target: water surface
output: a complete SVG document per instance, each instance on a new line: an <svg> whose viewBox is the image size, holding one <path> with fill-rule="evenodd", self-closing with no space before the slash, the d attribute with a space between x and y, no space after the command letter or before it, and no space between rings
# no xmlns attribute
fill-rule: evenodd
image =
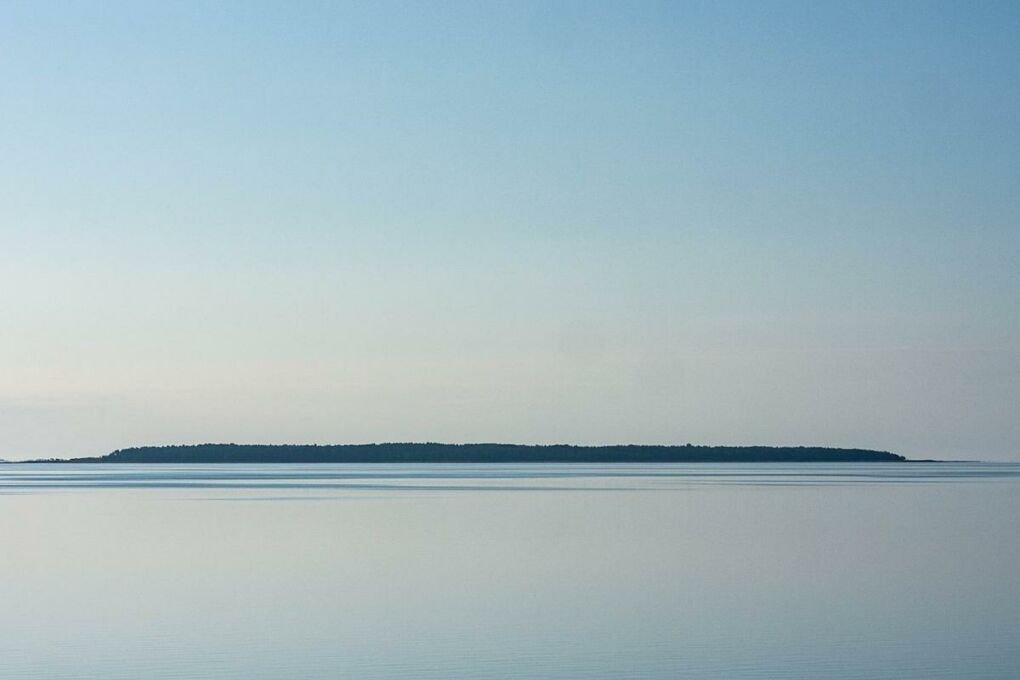
<svg viewBox="0 0 1020 680"><path fill-rule="evenodd" d="M1014 464L885 464L427 465L0 465L0 677L7 678L477 678L1015 678L1020 667L1020 465Z"/></svg>

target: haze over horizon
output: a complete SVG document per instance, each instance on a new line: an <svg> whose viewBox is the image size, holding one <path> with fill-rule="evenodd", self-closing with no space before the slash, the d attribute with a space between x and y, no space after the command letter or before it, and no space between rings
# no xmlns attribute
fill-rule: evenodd
<svg viewBox="0 0 1020 680"><path fill-rule="evenodd" d="M101 455L128 446L212 442L321 444L408 441L609 444L807 445L879 449L915 458L1020 460L1020 53L1020 7L1015 3L466 3L120 3L23 2L0 7L0 459Z"/></svg>

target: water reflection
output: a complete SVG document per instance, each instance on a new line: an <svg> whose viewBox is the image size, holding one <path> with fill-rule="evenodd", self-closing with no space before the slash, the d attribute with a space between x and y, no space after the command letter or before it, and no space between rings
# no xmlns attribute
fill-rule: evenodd
<svg viewBox="0 0 1020 680"><path fill-rule="evenodd" d="M363 465L251 466L3 465L0 475L0 678L70 678L501 678L511 676L558 678L880 678L929 677L1009 678L1019 664L1020 590L1014 567L1020 560L1020 466L1013 464L885 464L870 465Z"/></svg>
<svg viewBox="0 0 1020 680"><path fill-rule="evenodd" d="M417 465L397 464L347 465L336 464L288 465L241 465L17 464L0 466L0 489L8 490L107 487L273 489L294 489L519 491L530 490L646 490L682 488L697 484L722 485L808 485L1006 481L1020 476L1020 465L1012 463L966 463L795 464L628 464L606 465L572 464L502 464L486 465L430 464Z"/></svg>

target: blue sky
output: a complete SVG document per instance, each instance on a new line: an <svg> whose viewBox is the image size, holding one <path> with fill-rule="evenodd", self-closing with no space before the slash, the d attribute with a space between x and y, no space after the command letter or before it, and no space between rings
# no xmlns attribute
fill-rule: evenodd
<svg viewBox="0 0 1020 680"><path fill-rule="evenodd" d="M0 458L94 454L134 444L228 441L274 442L455 441L821 444L876 447L916 456L1020 459L1020 133L1020 10L1014 3L299 3L30 3L5 3L0 22Z"/></svg>

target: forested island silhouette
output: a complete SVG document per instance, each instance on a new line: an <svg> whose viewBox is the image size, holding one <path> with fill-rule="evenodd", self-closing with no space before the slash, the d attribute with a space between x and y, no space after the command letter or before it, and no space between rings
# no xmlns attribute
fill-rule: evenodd
<svg viewBox="0 0 1020 680"><path fill-rule="evenodd" d="M854 448L837 448L806 446L731 446L681 445L533 445L486 443L462 444L428 443L394 443L311 445L287 444L207 444L193 445L143 446L120 449L100 457L77 458L53 462L97 463L648 463L671 462L711 463L726 462L891 462L907 461L905 457L885 451Z"/></svg>

